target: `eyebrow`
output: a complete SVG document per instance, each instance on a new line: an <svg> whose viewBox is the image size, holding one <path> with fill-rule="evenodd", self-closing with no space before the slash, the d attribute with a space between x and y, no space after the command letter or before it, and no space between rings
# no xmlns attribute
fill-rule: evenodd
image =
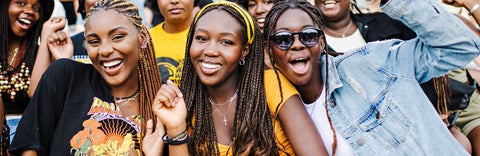
<svg viewBox="0 0 480 156"><path fill-rule="evenodd" d="M308 28L318 28L314 25L305 25L301 27L301 30ZM281 28L274 29L273 32L283 30L289 31L289 28L285 27L281 27Z"/></svg>
<svg viewBox="0 0 480 156"><path fill-rule="evenodd" d="M200 28L196 29L198 30L194 30L196 31L205 32L203 33L209 32L207 30Z"/></svg>
<svg viewBox="0 0 480 156"><path fill-rule="evenodd" d="M221 36L234 36L232 37L236 36L232 33L220 33Z"/></svg>
<svg viewBox="0 0 480 156"><path fill-rule="evenodd" d="M120 29L128 29L125 27L118 27L114 28L108 31L109 36L110 35L114 33L116 31ZM91 36L92 37L99 36L95 33L90 33L86 35L86 37L90 37Z"/></svg>
<svg viewBox="0 0 480 156"><path fill-rule="evenodd" d="M219 34L222 36L235 36L234 33L227 32L223 32ZM202 28L198 28L196 31L207 33L208 31Z"/></svg>

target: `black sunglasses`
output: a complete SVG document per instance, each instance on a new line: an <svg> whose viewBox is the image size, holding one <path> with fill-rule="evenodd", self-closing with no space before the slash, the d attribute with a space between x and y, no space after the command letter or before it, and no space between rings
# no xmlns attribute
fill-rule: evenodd
<svg viewBox="0 0 480 156"><path fill-rule="evenodd" d="M323 34L322 30L314 28L308 28L306 29L301 30L303 31L292 33L294 32L288 32L284 31L275 33L270 36L270 38L274 43L276 47L282 50L288 50L293 45L294 39L294 35L299 35L299 38L302 44L309 48L314 46L318 43L319 39Z"/></svg>

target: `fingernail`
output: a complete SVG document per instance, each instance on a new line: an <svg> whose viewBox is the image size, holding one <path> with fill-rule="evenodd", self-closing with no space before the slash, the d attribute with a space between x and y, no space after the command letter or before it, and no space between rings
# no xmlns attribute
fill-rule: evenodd
<svg viewBox="0 0 480 156"><path fill-rule="evenodd" d="M51 21L56 23L60 21L60 18L56 17L53 17L51 20Z"/></svg>

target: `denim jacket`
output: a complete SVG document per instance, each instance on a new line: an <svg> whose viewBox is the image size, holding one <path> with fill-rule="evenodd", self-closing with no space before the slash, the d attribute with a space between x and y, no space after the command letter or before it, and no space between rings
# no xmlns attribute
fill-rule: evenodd
<svg viewBox="0 0 480 156"><path fill-rule="evenodd" d="M402 22L417 33L418 37L405 41L395 39L370 43L359 49L353 50L337 57L328 56L328 78L327 80L325 64L322 68L324 82L328 82L328 112L335 129L339 133L343 135L355 151L360 155L469 155L464 149L453 137L420 87L419 83L425 82L434 77L441 76L450 70L462 67L479 54L479 38L456 17L446 11L434 0L389 0L382 8L387 15ZM325 63L325 55L320 61Z"/></svg>

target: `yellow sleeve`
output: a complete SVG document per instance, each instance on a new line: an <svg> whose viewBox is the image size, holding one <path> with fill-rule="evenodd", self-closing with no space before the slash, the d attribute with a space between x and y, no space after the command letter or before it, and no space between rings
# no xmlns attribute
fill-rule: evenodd
<svg viewBox="0 0 480 156"><path fill-rule="evenodd" d="M298 95L298 91L296 89L286 77L280 72L278 72L279 76L279 79L282 87L280 89L280 85L276 75L273 69L269 69L264 71L264 77L265 89L266 99L272 115L277 115L277 114L287 99L294 95ZM283 100L281 97L281 92L283 96Z"/></svg>

